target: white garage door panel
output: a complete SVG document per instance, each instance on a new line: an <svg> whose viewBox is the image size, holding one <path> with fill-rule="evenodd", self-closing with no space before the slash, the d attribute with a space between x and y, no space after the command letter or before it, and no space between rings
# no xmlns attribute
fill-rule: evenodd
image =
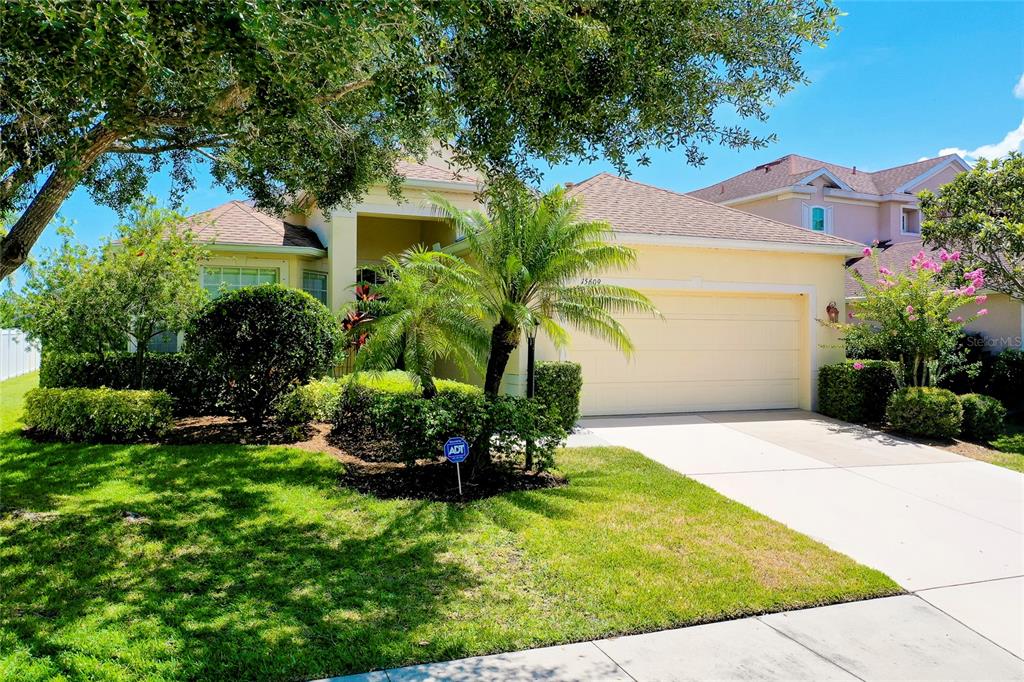
<svg viewBox="0 0 1024 682"><path fill-rule="evenodd" d="M584 415L715 410L788 408L798 406L801 380L801 332L803 299L796 296L757 296L674 294L658 293L650 296L666 319L632 315L620 318L633 340L636 352L628 359L599 340L581 335L575 339L569 356L582 365L585 382L580 406Z"/></svg>

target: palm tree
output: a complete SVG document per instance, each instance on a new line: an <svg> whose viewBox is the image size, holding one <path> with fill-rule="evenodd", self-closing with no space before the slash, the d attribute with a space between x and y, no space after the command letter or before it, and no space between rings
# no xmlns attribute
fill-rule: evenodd
<svg viewBox="0 0 1024 682"><path fill-rule="evenodd" d="M358 313L361 320L357 330L362 340L356 358L356 369L391 369L399 364L419 378L425 399L437 394L433 378L435 362L444 359L451 360L465 372L470 366L480 367L487 350L487 336L475 287L475 272L460 258L414 246L397 257L388 256L382 264L371 268L381 283L374 286L374 295L360 297Z"/></svg>
<svg viewBox="0 0 1024 682"><path fill-rule="evenodd" d="M532 333L539 326L559 348L567 344L570 337L563 323L603 339L629 355L633 348L627 332L615 318L616 313L643 312L658 314L650 299L632 288L603 283L594 276L610 270L622 270L636 263L636 253L630 248L609 242L613 230L607 222L581 220L579 203L558 187L539 197L521 187L490 202L491 218L477 210L463 211L438 195L430 195L434 205L452 221L468 247L471 261L479 273L481 301L492 326L484 389L487 396L496 396L510 356L519 343L523 332Z"/></svg>

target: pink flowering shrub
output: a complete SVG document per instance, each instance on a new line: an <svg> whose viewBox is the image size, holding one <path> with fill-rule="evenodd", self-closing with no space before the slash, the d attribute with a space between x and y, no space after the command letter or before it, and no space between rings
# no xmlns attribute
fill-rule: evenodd
<svg viewBox="0 0 1024 682"><path fill-rule="evenodd" d="M940 251L937 258L922 250L911 259L909 271L895 273L879 265L872 249L868 248L864 251L875 263L875 276L865 277L854 271L850 272L863 288L864 299L858 303L856 317L864 324L838 323L831 325L846 333L847 341L855 340L857 346L885 349L887 355L899 357L905 368L908 382L913 385L935 385L943 375L942 357L955 346L964 325L989 311L983 308L966 318L952 314L964 305L985 303L985 295L979 295L985 284L984 270L976 269L958 277L953 274L960 259L959 252Z"/></svg>

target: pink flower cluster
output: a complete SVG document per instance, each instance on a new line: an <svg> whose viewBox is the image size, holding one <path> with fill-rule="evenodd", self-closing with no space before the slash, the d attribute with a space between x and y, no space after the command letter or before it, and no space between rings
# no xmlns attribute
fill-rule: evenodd
<svg viewBox="0 0 1024 682"><path fill-rule="evenodd" d="M942 266L940 263L933 260L926 254L924 250L921 250L917 255L911 258L910 265L911 268L916 270L918 269L929 270L936 273L942 270ZM947 257L943 262L948 259Z"/></svg>
<svg viewBox="0 0 1024 682"><path fill-rule="evenodd" d="M951 261L956 262L960 260L961 256L960 251L955 251L951 253L947 252L944 248L940 250L940 261L945 262Z"/></svg>
<svg viewBox="0 0 1024 682"><path fill-rule="evenodd" d="M983 288L985 280L984 275L984 270L979 268L965 274L965 279L967 283L963 286L953 291L958 295L974 296L977 292ZM977 302L982 303L987 299L979 295Z"/></svg>

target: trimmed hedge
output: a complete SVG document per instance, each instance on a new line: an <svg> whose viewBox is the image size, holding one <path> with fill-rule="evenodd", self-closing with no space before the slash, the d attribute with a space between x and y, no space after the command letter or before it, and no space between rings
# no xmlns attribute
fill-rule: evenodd
<svg viewBox="0 0 1024 682"><path fill-rule="evenodd" d="M262 421L277 400L294 386L328 374L335 362L341 346L341 331L339 325L325 306L306 293L279 285L259 285L228 292L209 302L189 326L186 333L188 353L214 376L221 391L221 404L253 424Z"/></svg>
<svg viewBox="0 0 1024 682"><path fill-rule="evenodd" d="M960 434L963 421L963 409L957 396L947 389L924 387L907 387L894 392L889 400L886 413L889 422L894 429L908 434L936 438L954 438Z"/></svg>
<svg viewBox="0 0 1024 682"><path fill-rule="evenodd" d="M135 354L126 352L109 353L103 358L87 354L45 353L41 359L39 386L50 388L92 388L135 389ZM164 391L174 398L175 414L193 416L217 413L217 388L210 374L199 367L184 353L147 354L146 362L145 389Z"/></svg>
<svg viewBox="0 0 1024 682"><path fill-rule="evenodd" d="M412 465L421 459L436 459L442 456L444 441L453 436L462 436L474 444L486 426L493 432L491 450L492 460L505 464L522 463L525 458L525 444L528 439L535 443L532 452L535 468L542 469L552 465L554 452L565 439L566 432L539 402L516 396L503 396L489 402L478 387L449 380L436 380L438 394L432 399L423 398L416 382L404 372L350 375L333 383L340 388L337 412L334 419L333 434L353 455L372 461L393 461ZM328 390L318 387L314 390L333 397L324 398L324 405L333 398L334 388ZM282 402L287 405L293 400L287 397ZM293 414L305 417L298 409Z"/></svg>
<svg viewBox="0 0 1024 682"><path fill-rule="evenodd" d="M899 362L887 360L849 360L845 362L824 366L819 370L818 389L819 412L827 416L855 423L875 423L883 421L890 396L899 388L902 382L902 368Z"/></svg>
<svg viewBox="0 0 1024 682"><path fill-rule="evenodd" d="M536 397L538 401L557 413L557 417L563 429L568 433L573 430L579 418L580 394L583 382L582 369L579 363L564 361L542 361L537 364L535 372L536 390Z"/></svg>
<svg viewBox="0 0 1024 682"><path fill-rule="evenodd" d="M279 400L276 407L277 421L290 426L297 426L315 422L331 422L336 416L344 390L354 380L359 386L382 391L418 396L421 392L420 383L411 375L399 369L385 372L362 372L346 375L340 378L323 378L294 388ZM434 379L439 394L459 392L481 393L477 387L448 379Z"/></svg>
<svg viewBox="0 0 1024 682"><path fill-rule="evenodd" d="M962 437L966 439L986 442L995 438L1002 433L1007 410L998 399L984 395L972 393L959 396L963 411Z"/></svg>
<svg viewBox="0 0 1024 682"><path fill-rule="evenodd" d="M988 393L1012 408L1024 407L1024 350L1016 349L1006 349L997 355L992 365L988 389Z"/></svg>
<svg viewBox="0 0 1024 682"><path fill-rule="evenodd" d="M25 403L24 422L27 427L47 436L74 441L119 442L136 442L159 438L169 430L173 421L172 415L173 399L163 391L72 388L36 388L27 393Z"/></svg>

